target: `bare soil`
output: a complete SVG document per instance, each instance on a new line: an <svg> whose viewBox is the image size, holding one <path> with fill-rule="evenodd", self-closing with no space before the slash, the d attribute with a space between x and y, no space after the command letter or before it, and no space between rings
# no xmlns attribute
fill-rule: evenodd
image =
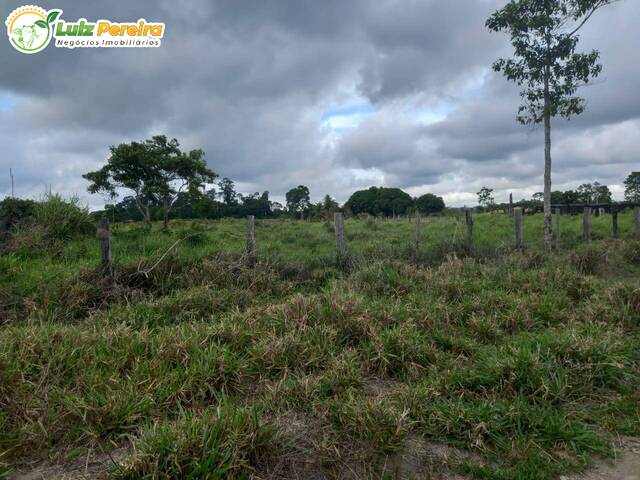
<svg viewBox="0 0 640 480"><path fill-rule="evenodd" d="M408 438L406 447L403 451L385 460L382 470L390 477L400 479L465 480L465 477L447 471L446 465L450 461L469 457L468 453L444 445L430 444L420 437ZM61 465L44 462L23 465L8 477L12 480L60 480L105 479L117 463L125 461L127 456L127 450L123 448L107 454L91 451L73 462ZM616 457L612 459L598 459L588 471L562 476L559 480L640 480L640 438L626 438L620 439ZM285 468L272 470L266 478L275 479L301 478L322 480L328 478L322 471L319 463L310 458L305 461L297 457ZM363 471L362 465L352 468L346 465L338 477L347 479L373 478L370 471ZM306 430L306 426L290 419L290 430Z"/></svg>

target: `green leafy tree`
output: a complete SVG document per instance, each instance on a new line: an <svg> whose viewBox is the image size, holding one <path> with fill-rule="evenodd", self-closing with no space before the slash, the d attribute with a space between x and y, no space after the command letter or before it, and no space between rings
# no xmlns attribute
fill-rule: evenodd
<svg viewBox="0 0 640 480"><path fill-rule="evenodd" d="M624 194L625 196L625 200L629 202L640 202L640 172L633 172L624 180L625 190Z"/></svg>
<svg viewBox="0 0 640 480"><path fill-rule="evenodd" d="M589 183L586 183L579 186L576 191L578 197L578 201L581 203L588 204L593 203L595 195L595 191L593 185Z"/></svg>
<svg viewBox="0 0 640 480"><path fill-rule="evenodd" d="M180 192L187 191L192 195L199 195L201 187L215 179L216 174L207 167L202 149L192 150L187 153L182 152L176 139L168 140L163 134L148 140L110 147L110 156L104 166L99 170L82 175L91 183L87 190L91 193L106 192L114 199L119 189L128 189L133 191L136 206L147 223L151 221L150 209L152 205L161 205L164 213L164 223L167 227L171 207Z"/></svg>
<svg viewBox="0 0 640 480"><path fill-rule="evenodd" d="M321 208L325 218L329 219L332 214L339 211L339 206L338 202L333 199L328 193L323 199L321 203Z"/></svg>
<svg viewBox="0 0 640 480"><path fill-rule="evenodd" d="M241 212L244 216L249 215L253 215L259 218L263 218L269 216L271 213L271 203L269 199L269 191L265 191L261 195L258 191L253 194L243 197Z"/></svg>
<svg viewBox="0 0 640 480"><path fill-rule="evenodd" d="M345 204L345 209L355 215L363 213L374 215L392 216L407 213L414 205L414 201L410 195L398 188L371 187L368 189L354 192Z"/></svg>
<svg viewBox="0 0 640 480"><path fill-rule="evenodd" d="M487 20L486 25L491 31L505 31L509 33L514 50L514 59L498 59L493 66L495 71L501 72L510 80L523 87L521 94L523 102L518 111L517 120L523 124L544 124L544 240L547 245L551 245L553 240L551 216L551 118L557 116L568 118L584 111L584 100L574 95L578 88L600 74L602 67L597 62L600 54L595 50L588 53L576 53L580 30L597 10L616 0L510 0L506 6L496 12Z"/></svg>
<svg viewBox="0 0 640 480"><path fill-rule="evenodd" d="M603 185L596 181L593 186L594 194L594 202L600 204L607 204L612 202L612 194L610 190L607 185Z"/></svg>
<svg viewBox="0 0 640 480"><path fill-rule="evenodd" d="M218 194L221 199L225 205L230 206L237 205L237 199L238 195L235 190L235 185L233 181L227 177L224 177L218 184L220 191Z"/></svg>
<svg viewBox="0 0 640 480"><path fill-rule="evenodd" d="M289 212L294 215L299 214L302 219L305 211L310 207L310 193L308 187L303 185L293 188L286 193L286 204Z"/></svg>
<svg viewBox="0 0 640 480"><path fill-rule="evenodd" d="M485 186L483 186L477 193L479 206L480 205L484 207L489 207L495 203L493 195L492 195L494 190Z"/></svg>
<svg viewBox="0 0 640 480"><path fill-rule="evenodd" d="M417 209L423 214L438 213L444 210L445 204L442 198L431 193L427 193L415 199L415 204Z"/></svg>

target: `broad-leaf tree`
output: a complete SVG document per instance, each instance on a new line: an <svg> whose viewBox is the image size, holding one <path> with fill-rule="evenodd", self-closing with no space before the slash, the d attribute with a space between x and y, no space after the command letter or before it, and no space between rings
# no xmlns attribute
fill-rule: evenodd
<svg viewBox="0 0 640 480"><path fill-rule="evenodd" d="M438 213L445 209L445 204L442 198L436 195L430 193L426 193L415 200L416 208L422 213L427 214L434 213Z"/></svg>
<svg viewBox="0 0 640 480"><path fill-rule="evenodd" d="M624 180L625 190L624 194L625 196L625 200L631 202L640 202L640 172L633 172Z"/></svg>
<svg viewBox="0 0 640 480"><path fill-rule="evenodd" d="M414 206L414 201L410 195L403 191L397 188L375 187L371 187L368 189L354 192L343 207L355 215L366 213L372 215L383 215L387 217L405 214Z"/></svg>
<svg viewBox="0 0 640 480"><path fill-rule="evenodd" d="M294 216L299 213L301 218L303 218L304 212L310 207L310 196L309 187L302 185L293 188L286 193L286 203L288 211L294 215Z"/></svg>
<svg viewBox="0 0 640 480"><path fill-rule="evenodd" d="M597 62L600 54L594 50L589 53L576 53L579 31L597 10L618 0L511 0L506 6L492 15L485 24L492 31L506 31L510 36L514 51L514 58L497 60L493 66L495 71L501 72L510 80L523 87L521 94L523 102L518 111L517 120L525 125L544 123L544 240L547 245L551 245L553 238L551 223L551 117L560 116L566 118L580 114L584 109L584 100L575 95L578 88L600 74L602 67Z"/></svg>
<svg viewBox="0 0 640 480"><path fill-rule="evenodd" d="M233 181L227 177L224 177L218 184L220 191L218 194L224 204L228 206L237 205L238 201L237 200L238 195L235 189L235 185Z"/></svg>
<svg viewBox="0 0 640 480"><path fill-rule="evenodd" d="M133 142L110 147L110 155L102 169L82 175L91 183L87 190L92 193L105 192L116 198L119 189L132 189L136 206L147 223L151 221L150 207L161 204L163 210L165 228L174 201L181 192L188 192L193 196L201 195L200 190L206 183L211 183L217 175L207 167L202 149L192 150L187 153L182 152L176 139L168 141L164 134L142 142Z"/></svg>

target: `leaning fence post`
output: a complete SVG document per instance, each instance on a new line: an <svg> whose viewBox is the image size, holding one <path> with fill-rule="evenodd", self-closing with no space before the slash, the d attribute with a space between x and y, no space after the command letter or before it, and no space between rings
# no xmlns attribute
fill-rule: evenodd
<svg viewBox="0 0 640 480"><path fill-rule="evenodd" d="M555 214L556 212L556 249L560 249L561 235L561 209L557 208Z"/></svg>
<svg viewBox="0 0 640 480"><path fill-rule="evenodd" d="M255 233L255 216L249 215L247 218L247 238L246 245L247 263L249 267L254 268L257 260L256 250Z"/></svg>
<svg viewBox="0 0 640 480"><path fill-rule="evenodd" d="M101 241L101 248L102 252L101 259L102 274L104 278L111 279L113 275L111 247L111 238L108 218L102 218L97 231L97 236Z"/></svg>
<svg viewBox="0 0 640 480"><path fill-rule="evenodd" d="M583 228L583 238L585 242L591 242L591 207L584 207Z"/></svg>
<svg viewBox="0 0 640 480"><path fill-rule="evenodd" d="M465 214L467 229L467 242L469 247L472 248L473 246L473 219L472 210L470 209L466 209Z"/></svg>
<svg viewBox="0 0 640 480"><path fill-rule="evenodd" d="M618 214L618 210L616 207L612 207L612 233L614 238L617 238L619 235Z"/></svg>
<svg viewBox="0 0 640 480"><path fill-rule="evenodd" d="M415 242L416 254L419 253L421 240L421 219L419 211L416 211L415 220Z"/></svg>
<svg viewBox="0 0 640 480"><path fill-rule="evenodd" d="M336 248L338 264L344 261L346 257L346 245L344 231L344 218L342 213L335 213L334 216L335 233L336 239Z"/></svg>
<svg viewBox="0 0 640 480"><path fill-rule="evenodd" d="M515 234L516 248L521 250L524 246L523 241L523 213L522 208L514 208L515 230Z"/></svg>
<svg viewBox="0 0 640 480"><path fill-rule="evenodd" d="M634 209L635 227L635 231L636 237L640 238L640 207L635 207Z"/></svg>

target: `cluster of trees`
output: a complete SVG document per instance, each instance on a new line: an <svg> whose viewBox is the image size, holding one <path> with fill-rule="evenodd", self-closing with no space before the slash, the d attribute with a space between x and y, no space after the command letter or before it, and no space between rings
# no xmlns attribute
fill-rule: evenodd
<svg viewBox="0 0 640 480"><path fill-rule="evenodd" d="M581 185L574 190L556 191L551 191L551 204L558 205L599 204L606 204L615 203L612 197L612 193L608 186L597 182L591 183L586 183ZM625 188L625 201L635 203L640 202L640 172L633 172L629 174L624 182ZM484 185L477 193L478 203L481 207L487 210L502 209L506 207L507 203L496 204L493 194L494 190ZM529 210L541 210L544 204L544 192L539 192L534 194L531 199L518 201L515 205L525 207Z"/></svg>
<svg viewBox="0 0 640 480"><path fill-rule="evenodd" d="M365 214L390 217L409 214L418 211L424 214L440 213L446 208L443 199L430 193L415 198L398 188L373 187L353 193L343 208L328 194L318 203L311 203L309 187L300 184L286 192L286 206L270 200L268 191L246 195L237 192L233 180L225 177L215 183L218 175L206 165L203 151L199 149L183 152L177 140L160 135L148 140L110 147L110 155L103 168L83 175L90 183L88 190L93 193L104 192L114 200L122 189L133 193L119 202L109 204L97 215L107 215L116 221L131 220L163 220L166 226L170 218L210 218L255 216L259 218L274 217L288 214L296 218L330 218L334 213L341 210L354 215ZM608 186L596 182L583 184L574 190L550 192L551 204L612 203L612 195ZM640 172L632 172L625 181L625 200L640 202ZM485 209L504 208L505 204L496 205L492 189L484 185L477 194L479 205ZM536 210L545 205L545 195L541 192L533 195L533 199L520 201L517 205Z"/></svg>
<svg viewBox="0 0 640 480"><path fill-rule="evenodd" d="M588 183L580 185L576 190L556 191L551 191L551 200L552 204L605 204L612 203L612 195L609 187L598 182ZM543 193L535 193L532 199L543 202Z"/></svg>
<svg viewBox="0 0 640 480"><path fill-rule="evenodd" d="M281 204L270 200L268 191L246 195L236 192L234 182L227 178L223 178L218 184L218 191L214 188L206 189L202 192L182 192L178 193L172 203L171 209L166 219L171 218L211 218L255 216L259 218L276 217L283 214L284 210ZM136 220L156 220L165 219L165 211L162 204L157 202L149 204L149 216L147 217L141 213L135 196L125 196L122 201L105 205L105 210L96 214L101 215L107 215L115 221Z"/></svg>
<svg viewBox="0 0 640 480"><path fill-rule="evenodd" d="M207 167L202 149L182 152L177 139L167 140L166 136L160 135L148 140L110 147L110 155L102 169L82 175L90 182L88 189L90 193L106 193L110 199L115 199L120 191L127 190L132 193L116 203L108 203L99 215L107 215L115 221L132 220L149 221L163 219L166 226L170 218L210 218L255 216L259 218L276 217L285 214L298 218L328 218L341 209L338 203L328 194L318 203L311 203L309 188L301 184L286 193L286 206L270 200L268 191L246 195L237 192L234 182L229 178L222 178L212 187L218 175ZM424 213L434 213L442 211L445 206L441 197L429 194L414 198L397 188L372 188L353 193L343 209L354 214L366 213L373 215L392 216L406 214L416 209Z"/></svg>
<svg viewBox="0 0 640 480"><path fill-rule="evenodd" d="M362 214L367 214L378 216L394 217L398 215L404 215L417 210L424 214L438 213L444 210L445 206L443 199L435 195L429 193L417 198L413 198L405 192L397 188L371 187L369 189L354 192L345 204L345 209L355 215Z"/></svg>

